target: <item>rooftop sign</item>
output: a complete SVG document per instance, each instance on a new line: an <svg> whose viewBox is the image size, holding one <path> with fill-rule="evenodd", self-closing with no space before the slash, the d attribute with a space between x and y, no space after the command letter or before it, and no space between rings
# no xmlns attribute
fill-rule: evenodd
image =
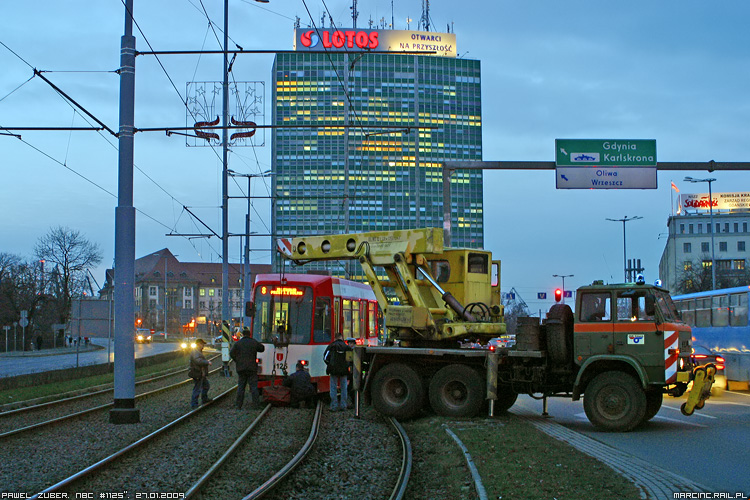
<svg viewBox="0 0 750 500"><path fill-rule="evenodd" d="M703 212L707 213L712 209L713 211L724 210L750 210L750 193L744 192L735 192L731 193L712 193L712 202L709 204L709 197L708 193L689 194L679 194L679 200L678 213L683 213L687 211Z"/></svg>
<svg viewBox="0 0 750 500"><path fill-rule="evenodd" d="M295 29L295 36L294 51L321 51L325 50L355 52L365 51L380 52L416 52L435 53L430 55L449 57L457 57L456 36L452 33L445 33L399 30L345 29L322 28L314 29Z"/></svg>

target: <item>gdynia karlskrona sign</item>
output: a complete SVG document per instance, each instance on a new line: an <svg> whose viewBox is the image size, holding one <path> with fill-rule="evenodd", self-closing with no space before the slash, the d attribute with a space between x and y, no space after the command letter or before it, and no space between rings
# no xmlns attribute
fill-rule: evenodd
<svg viewBox="0 0 750 500"><path fill-rule="evenodd" d="M656 140L650 140L638 139L634 140L610 139L555 139L556 166L653 166L657 166L656 149Z"/></svg>

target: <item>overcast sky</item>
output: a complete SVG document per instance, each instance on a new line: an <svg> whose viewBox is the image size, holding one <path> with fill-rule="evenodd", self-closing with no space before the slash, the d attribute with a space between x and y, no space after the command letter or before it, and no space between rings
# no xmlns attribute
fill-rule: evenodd
<svg viewBox="0 0 750 500"><path fill-rule="evenodd" d="M612 2L541 0L536 1L432 0L430 8L432 31L444 31L451 24L460 56L482 61L483 160L553 161L555 138L656 139L658 161L750 161L750 4L745 0L700 1L682 0ZM565 280L567 290L600 279L616 283L623 280L622 223L605 220L639 216L644 219L627 223L627 257L641 258L648 281L656 280L670 213L671 180L685 193L708 191L681 181L685 176L708 177L708 172L659 172L656 190L556 190L554 171L494 171L485 173L485 247L503 261L502 290L516 289L534 311L550 307L552 290L562 282L552 274L575 275ZM32 78L34 67L109 127L118 129L119 50L124 24L124 6L120 0L3 2L0 15L0 126L88 126L87 121L39 77ZM53 226L69 226L101 246L105 262L94 274L100 282L114 259L114 215L117 202L117 140L105 132L22 132L22 140L0 134L0 250L32 258L34 243ZM135 135L136 257L167 247L183 261L220 262L221 241L164 236L168 233L205 233L182 209L185 204L216 232L221 233L221 151L187 146L183 137L156 132ZM221 81L221 56L138 56L136 70L136 128L185 126L185 88L189 81ZM137 50L218 50L222 39L223 3L217 0L135 0ZM230 0L230 38L245 49L291 50L294 22L317 25L327 9L338 26L351 27L350 1L278 0L263 5L250 0ZM265 81L266 119L270 123L270 83L272 55L242 55L232 67L236 81ZM264 148L236 148L230 156L230 168L246 174L270 169L270 135L266 134ZM416 29L423 5L420 0L398 0L392 11L396 29ZM391 1L359 0L359 28L391 18ZM750 174L714 172L713 192L749 191ZM269 202L255 201L251 231L270 232ZM245 201L230 200L230 233L244 233ZM241 254L240 238L230 238L230 261L238 262ZM230 196L244 196L246 180L230 182ZM252 262L270 263L269 252L253 251ZM267 185L257 179L252 195L268 195ZM257 237L252 249L268 248L269 240ZM550 300L537 301L537 292L548 292Z"/></svg>

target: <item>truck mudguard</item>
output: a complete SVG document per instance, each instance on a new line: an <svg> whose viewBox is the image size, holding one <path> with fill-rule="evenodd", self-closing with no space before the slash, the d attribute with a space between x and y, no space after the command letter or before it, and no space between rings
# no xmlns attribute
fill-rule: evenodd
<svg viewBox="0 0 750 500"><path fill-rule="evenodd" d="M648 376L644 368L635 360L627 356L606 354L604 355L597 355L587 358L579 370L573 387L572 400L580 400L581 391L581 384L584 377L594 365L601 363L612 366L623 363L631 367L636 374L644 390L649 383Z"/></svg>

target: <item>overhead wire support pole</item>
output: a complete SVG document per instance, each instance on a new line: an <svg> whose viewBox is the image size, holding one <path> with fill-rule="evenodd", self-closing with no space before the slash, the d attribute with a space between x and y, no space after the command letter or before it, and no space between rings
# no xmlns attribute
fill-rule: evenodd
<svg viewBox="0 0 750 500"><path fill-rule="evenodd" d="M125 27L121 42L120 97L120 117L118 157L118 204L115 215L115 323L114 346L115 361L114 372L114 406L109 415L110 423L127 424L140 422L140 412L135 407L135 380L134 341L133 336L135 308L134 290L135 286L135 208L133 204L134 131L135 75L135 38L132 33L133 19L133 0L125 0Z"/></svg>
<svg viewBox="0 0 750 500"><path fill-rule="evenodd" d="M222 322L231 320L228 296L229 284L228 243L228 132L229 121L228 114L229 87L228 78L228 0L224 0L224 29L223 54L222 114L222 158L223 162L222 175ZM229 354L228 339L223 335L221 351L224 377L230 376L229 367Z"/></svg>

